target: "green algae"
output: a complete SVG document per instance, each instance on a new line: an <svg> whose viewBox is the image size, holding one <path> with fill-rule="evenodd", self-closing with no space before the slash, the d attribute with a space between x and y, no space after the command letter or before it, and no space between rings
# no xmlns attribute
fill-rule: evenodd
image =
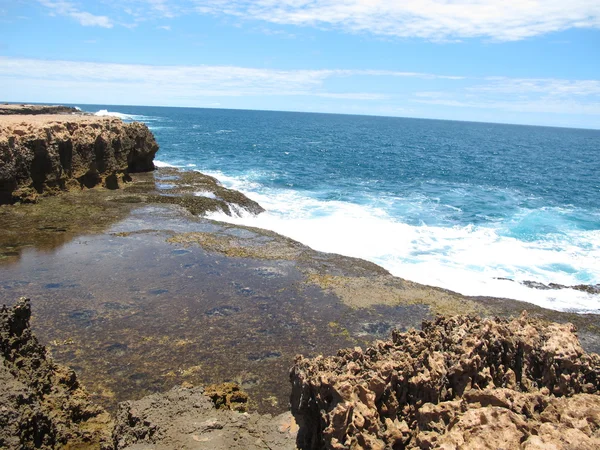
<svg viewBox="0 0 600 450"><path fill-rule="evenodd" d="M249 239L240 239L233 236L217 233L189 232L175 235L166 240L167 242L184 246L196 245L201 247L207 251L220 253L220 254L235 258L248 258L268 260L293 260L298 257L301 250L294 246L288 245L288 242L283 242L271 240L266 242L263 240L257 243Z"/></svg>

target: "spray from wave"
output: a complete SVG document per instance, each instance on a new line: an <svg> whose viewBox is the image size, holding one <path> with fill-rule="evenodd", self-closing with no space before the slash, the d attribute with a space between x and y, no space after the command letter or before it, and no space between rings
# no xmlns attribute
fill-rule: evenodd
<svg viewBox="0 0 600 450"><path fill-rule="evenodd" d="M121 119L125 121L132 121L151 122L157 120L157 118L141 115L128 114L106 110L105 108L94 113L95 116L112 117L116 117Z"/></svg>

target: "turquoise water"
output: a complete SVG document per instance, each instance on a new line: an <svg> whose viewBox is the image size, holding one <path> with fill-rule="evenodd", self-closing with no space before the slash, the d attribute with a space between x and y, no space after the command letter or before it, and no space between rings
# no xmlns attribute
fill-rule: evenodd
<svg viewBox="0 0 600 450"><path fill-rule="evenodd" d="M215 175L227 186L243 191L268 210L257 217L241 212L239 217L212 216L218 219L271 229L300 241L316 249L364 258L382 265L397 276L467 294L515 298L556 309L600 313L600 297L569 289L540 291L518 283L525 280L566 285L600 284L600 131L380 117L229 110L88 105L82 109L148 123L161 146L157 162Z"/></svg>

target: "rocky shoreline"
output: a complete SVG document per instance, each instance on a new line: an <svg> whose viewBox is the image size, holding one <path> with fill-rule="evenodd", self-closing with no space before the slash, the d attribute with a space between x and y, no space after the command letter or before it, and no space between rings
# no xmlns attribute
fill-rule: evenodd
<svg viewBox="0 0 600 450"><path fill-rule="evenodd" d="M59 105L42 105L20 104L0 104L0 115L42 115L73 114L80 115L84 114L80 110L74 107L70 107Z"/></svg>
<svg viewBox="0 0 600 450"><path fill-rule="evenodd" d="M81 432L82 421L48 422L46 448L83 445L111 448L296 448L297 443L306 448L408 448L422 442L421 448L435 448L443 443L476 448L473 440L460 444L445 418L460 424L470 415L506 417L506 439L518 437L535 449L532 426L548 422L558 431L542 438L560 448L574 448L562 435L571 436L582 448L598 439L596 421L597 375L569 392L544 391L548 380L523 370L542 358L560 379L573 379L573 367L597 374L597 355L583 353L600 351L599 316L562 313L507 299L472 297L403 280L366 261L317 252L297 242L268 231L211 221L200 217L211 210L234 214L240 209L260 214L261 206L204 174L161 168L150 172L157 143L142 124L126 124L115 118L70 115L0 116L5 141L0 139L0 161L22 161L16 165L0 164L0 175L13 183L0 183L10 204L0 208L0 298L11 305L20 296L32 297L34 316L30 326L57 362L47 359L47 366L63 374L68 364L79 374L66 389L89 388L81 401L108 421L97 434ZM527 415L513 406L543 402L543 411L572 411L567 400L582 393L593 397L580 404L590 417L571 417L570 424L586 419L587 427L556 423L547 414ZM231 403L232 392L210 396L199 386L235 382L251 395L246 407L251 414L215 409L215 404ZM20 333L36 352L16 357L21 366L4 363L13 377L31 391L36 375L23 378L17 372L45 352L22 323ZM47 405L69 411L71 404L43 400L54 389L51 384L40 394L28 394L34 417L53 417ZM35 441L31 426L14 431L24 404L0 412L9 429ZM455 386L445 385L459 365L475 382L458 394ZM60 150L70 141L82 163L70 171ZM511 322L450 316L467 313L483 317L519 317L525 308L531 316ZM21 302L1 313L7 323L30 307ZM387 360L397 375L377 373L375 360ZM480 423L463 432L463 439L491 431ZM13 325L4 327L3 346L14 349ZM388 394L378 397L379 387L364 385L366 378L382 379ZM398 398L400 384L418 397L414 402ZM296 427L288 410L291 392L292 409L302 427L296 444ZM392 390L396 392L397 420L389 415ZM92 170L96 178L88 187L78 179ZM431 430L418 418L431 408ZM534 330L541 337L521 336L519 328ZM560 343L547 350L553 334L562 336ZM42 168L43 183L34 182L35 168ZM51 164L31 165L37 154ZM484 405L479 402L481 392L493 399ZM418 327L425 320L423 332L400 333ZM548 323L575 323L580 345L571 326ZM349 382L350 398L338 387ZM413 372L401 371L410 358ZM9 390L2 394L14 399L18 392ZM287 374L292 366L292 392ZM500 402L508 394L514 403ZM375 393L375 410L368 399Z"/></svg>

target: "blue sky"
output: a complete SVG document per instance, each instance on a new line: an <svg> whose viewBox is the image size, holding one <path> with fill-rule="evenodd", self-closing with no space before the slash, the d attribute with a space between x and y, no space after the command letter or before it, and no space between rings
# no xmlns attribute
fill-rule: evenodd
<svg viewBox="0 0 600 450"><path fill-rule="evenodd" d="M350 0L0 0L0 101L181 106L331 112L600 128L600 0Z"/></svg>

